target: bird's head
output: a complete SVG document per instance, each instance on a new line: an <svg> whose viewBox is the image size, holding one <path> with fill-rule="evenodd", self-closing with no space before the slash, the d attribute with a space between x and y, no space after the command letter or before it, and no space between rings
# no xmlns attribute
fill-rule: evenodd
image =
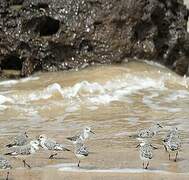
<svg viewBox="0 0 189 180"><path fill-rule="evenodd" d="M85 127L84 129L84 133L91 133L95 134L91 129L90 127Z"/></svg>
<svg viewBox="0 0 189 180"><path fill-rule="evenodd" d="M39 142L43 141L47 139L47 136L45 134L41 134L40 136L39 134L38 140Z"/></svg>

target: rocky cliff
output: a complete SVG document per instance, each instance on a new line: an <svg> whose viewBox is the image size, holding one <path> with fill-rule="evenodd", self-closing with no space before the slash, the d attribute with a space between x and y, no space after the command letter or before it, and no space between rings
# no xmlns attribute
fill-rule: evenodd
<svg viewBox="0 0 189 180"><path fill-rule="evenodd" d="M97 63L103 64L120 63L127 58L131 59L135 58L146 59L157 61L174 70L181 75L189 74L189 35L187 32L188 11L182 0L91 0L0 0L0 73L7 69L20 70L20 76L27 76L36 71L53 71L83 68Z"/></svg>

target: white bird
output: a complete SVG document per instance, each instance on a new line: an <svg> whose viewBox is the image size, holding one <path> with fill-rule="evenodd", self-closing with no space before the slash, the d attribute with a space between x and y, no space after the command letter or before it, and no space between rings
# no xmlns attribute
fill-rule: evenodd
<svg viewBox="0 0 189 180"><path fill-rule="evenodd" d="M9 161L2 156L0 156L0 169L12 169L12 167ZM6 180L8 180L9 174L9 170L7 173Z"/></svg>
<svg viewBox="0 0 189 180"><path fill-rule="evenodd" d="M156 124L155 125L151 127L146 129L142 129L137 132L137 134L131 135L128 137L143 138L151 138L157 134L160 130L162 128L164 128L158 123Z"/></svg>
<svg viewBox="0 0 189 180"><path fill-rule="evenodd" d="M90 129L92 128L88 127L85 127L82 132L77 135L76 135L72 137L68 137L67 139L69 140L74 144L80 143L84 143L87 138L88 140L90 133L96 134Z"/></svg>
<svg viewBox="0 0 189 180"><path fill-rule="evenodd" d="M164 137L163 141L168 141L169 140L171 136L177 136L178 137L179 136L178 129L177 127L174 128L168 131L168 134L167 132L165 139Z"/></svg>
<svg viewBox="0 0 189 180"><path fill-rule="evenodd" d="M24 159L22 160L24 164L24 168L26 166L30 168L30 165L27 163L26 162L25 158L29 155L34 154L38 149L39 151L39 141L37 140L32 140L34 141L30 141L27 145L19 146L15 146L10 148L8 153L5 153L5 155L7 155L20 158Z"/></svg>
<svg viewBox="0 0 189 180"><path fill-rule="evenodd" d="M44 134L40 135L38 139L40 143L40 145L43 149L53 151L71 151L65 147L65 145L58 143L54 140L47 138L48 137ZM55 153L51 155L50 154L49 159L53 159L55 155L56 157L57 153Z"/></svg>
<svg viewBox="0 0 189 180"><path fill-rule="evenodd" d="M86 158L89 154L89 153L86 146L82 143L79 143L75 144L75 149L74 153L76 157L79 161L78 160L78 165L76 166L80 167L80 165L81 159L82 159Z"/></svg>
<svg viewBox="0 0 189 180"><path fill-rule="evenodd" d="M12 142L6 145L6 147L11 148L9 147L18 146L22 146L27 144L28 142L28 136L26 132L20 134L16 136L15 136Z"/></svg>
<svg viewBox="0 0 189 180"><path fill-rule="evenodd" d="M171 160L171 154L175 154L175 160L174 158L175 163L177 161L178 153L181 147L181 141L179 137L180 136L178 136L174 134L170 134L170 137L167 139L163 141L163 143L165 147L167 152L168 152L169 156L169 160Z"/></svg>
<svg viewBox="0 0 189 180"><path fill-rule="evenodd" d="M142 143L141 143L136 147L141 147L139 148L140 158L143 162L143 168L148 169L149 163L149 162L153 157L153 149L158 149L156 148L146 141L142 141ZM145 164L146 162L146 166Z"/></svg>

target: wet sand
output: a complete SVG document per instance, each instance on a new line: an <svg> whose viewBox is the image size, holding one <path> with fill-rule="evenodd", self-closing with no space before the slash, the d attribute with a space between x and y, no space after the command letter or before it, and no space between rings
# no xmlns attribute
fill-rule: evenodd
<svg viewBox="0 0 189 180"><path fill-rule="evenodd" d="M7 82L0 82L0 90L2 98L0 102L0 143L2 148L0 152L2 154L7 151L4 147L16 134L22 131L27 131L31 139L35 139L40 134L47 134L51 138L55 138L59 143L64 143L73 150L72 145L65 139L80 130L85 126L91 126L96 134L91 136L87 144L90 153L88 157L81 162L81 167L77 169L77 160L71 152L60 153L55 160L48 160L49 152L45 153L41 148L39 152L26 159L33 168L29 169L23 168L23 163L19 160L13 158L9 158L14 168L10 172L10 179L36 179L48 180L57 179L83 179L100 179L105 180L118 179L173 179L189 179L189 124L188 120L189 114L188 110L189 104L189 89L188 91L189 80L180 77L166 69L159 66L138 63L131 63L125 66L115 66L97 67L77 72L52 73L38 74L30 79ZM149 170L143 170L138 151L136 147L139 142L133 138L129 138L129 135L135 132L139 129L149 127L156 122L161 123L164 127L160 133L152 140L153 145L159 148L154 151L154 156L150 164ZM178 162L168 161L168 155L164 150L161 141L168 129L175 126L178 127L181 136L182 144L182 148L179 154ZM0 176L5 179L6 171L0 170ZM6 102L3 101L7 98Z"/></svg>
<svg viewBox="0 0 189 180"><path fill-rule="evenodd" d="M87 145L90 151L90 155L85 159L81 161L81 166L79 169L77 166L77 160L72 153L68 152L59 153L56 159L51 160L47 158L52 152L45 152L41 150L35 154L27 158L27 162L33 167L30 169L24 168L22 163L19 159L9 158L13 164L14 169L10 171L10 177L13 179L32 179L38 180L42 179L46 180L57 179L92 179L101 179L105 180L114 179L161 179L187 179L189 178L189 166L187 165L189 161L188 151L189 145L184 145L181 152L179 152L179 157L177 162L171 161L168 160L168 154L164 150L162 145L154 142L155 146L159 148L154 151L154 159L150 162L150 166L148 170L143 170L142 165L136 145L138 143L136 140L132 140L134 143L128 147L128 142L126 142L120 146L119 143L110 140L102 139L95 140L96 139L92 140ZM5 177L6 171L1 171L0 175ZM59 141L63 140L65 142L67 141L62 139L64 138L59 137Z"/></svg>

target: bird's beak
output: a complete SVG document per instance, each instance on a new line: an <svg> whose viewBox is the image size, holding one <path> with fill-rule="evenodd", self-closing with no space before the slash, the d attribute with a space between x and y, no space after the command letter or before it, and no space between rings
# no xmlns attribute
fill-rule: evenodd
<svg viewBox="0 0 189 180"><path fill-rule="evenodd" d="M30 137L26 134L28 133L26 132L24 133L27 138Z"/></svg>
<svg viewBox="0 0 189 180"><path fill-rule="evenodd" d="M160 128L163 128L163 126L159 125Z"/></svg>
<svg viewBox="0 0 189 180"><path fill-rule="evenodd" d="M96 134L94 132L90 130L91 133L94 134Z"/></svg>
<svg viewBox="0 0 189 180"><path fill-rule="evenodd" d="M139 144L135 147L137 148L141 145Z"/></svg>

